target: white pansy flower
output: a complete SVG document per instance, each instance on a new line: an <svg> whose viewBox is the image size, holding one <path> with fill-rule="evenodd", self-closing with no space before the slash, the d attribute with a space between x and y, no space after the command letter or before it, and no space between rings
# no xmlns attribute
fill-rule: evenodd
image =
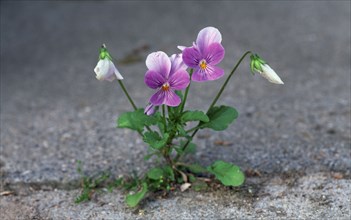
<svg viewBox="0 0 351 220"><path fill-rule="evenodd" d="M100 59L95 68L94 67L94 71L96 74L96 78L101 81L106 80L111 82L112 81L117 78L118 80L122 80L123 78L123 77L117 69L114 64L109 58L105 57L105 59Z"/></svg>
<svg viewBox="0 0 351 220"><path fill-rule="evenodd" d="M124 78L123 77L117 69L112 61L111 62L112 59L107 50L105 45L103 44L101 48L100 49L99 60L95 68L94 67L94 71L96 74L96 78L101 81L106 80L111 82L112 81L115 79L121 80Z"/></svg>

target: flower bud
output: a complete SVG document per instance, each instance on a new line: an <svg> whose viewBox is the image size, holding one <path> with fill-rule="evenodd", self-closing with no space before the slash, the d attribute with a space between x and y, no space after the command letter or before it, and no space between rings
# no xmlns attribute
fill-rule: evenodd
<svg viewBox="0 0 351 220"><path fill-rule="evenodd" d="M284 83L272 68L263 60L256 54L250 56L251 60L250 67L253 74L255 70L257 72L262 76L268 80L270 82L276 84L284 84Z"/></svg>
<svg viewBox="0 0 351 220"><path fill-rule="evenodd" d="M112 58L108 52L105 45L103 44L102 48L100 48L99 60L95 68L94 67L94 71L96 74L96 78L101 81L106 80L111 82L112 81L117 78L118 80L122 80L124 78L123 77L117 69L112 61Z"/></svg>
<svg viewBox="0 0 351 220"><path fill-rule="evenodd" d="M149 116L155 114L155 113L158 109L158 107L153 105L154 104L149 103L145 108L144 113L145 114Z"/></svg>

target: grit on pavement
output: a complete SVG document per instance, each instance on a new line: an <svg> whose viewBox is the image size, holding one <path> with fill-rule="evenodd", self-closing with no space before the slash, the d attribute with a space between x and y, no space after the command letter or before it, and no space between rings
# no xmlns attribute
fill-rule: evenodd
<svg viewBox="0 0 351 220"><path fill-rule="evenodd" d="M211 219L220 218L249 219L350 219L351 190L350 59L350 1L163 1L72 1L1 1L1 146L0 167L1 182L0 211L1 219L162 219ZM202 130L194 141L198 145L197 153L185 159L195 161L205 166L216 160L224 160L240 166L248 176L242 187L213 189L203 192L176 190L165 197L149 196L138 208L130 209L124 203L124 193L119 190L97 194L91 201L76 205L73 200L80 192L79 183L80 177L76 170L78 160L82 161L84 171L90 175L109 170L114 176L130 174L133 169L141 175L153 162L143 160L147 148L137 133L122 129L116 129L115 119L122 113L132 109L116 82L110 83L96 80L93 70L96 64L100 45L105 42L111 54L118 60L118 67L124 77L124 82L138 106L145 106L152 92L142 81L146 71L145 58L151 52L161 50L168 54L179 53L177 45L191 46L199 30L207 26L217 27L222 33L226 55L220 66L228 73L243 53L248 50L258 53L271 65L286 83L282 86L272 84L258 75L250 75L248 58L243 62L218 103L233 106L239 111L239 118L224 132ZM187 108L206 110L225 78L213 82L192 84Z"/></svg>

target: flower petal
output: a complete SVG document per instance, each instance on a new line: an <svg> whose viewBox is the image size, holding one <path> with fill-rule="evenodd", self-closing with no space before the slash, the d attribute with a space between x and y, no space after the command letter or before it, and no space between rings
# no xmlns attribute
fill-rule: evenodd
<svg viewBox="0 0 351 220"><path fill-rule="evenodd" d="M182 54L173 54L170 58L171 64L171 68L169 77L171 77L171 75L179 70L186 70L187 68L187 67L184 63L182 58Z"/></svg>
<svg viewBox="0 0 351 220"><path fill-rule="evenodd" d="M199 68L195 69L195 70L192 75L192 80L198 82L208 81L208 79L205 71Z"/></svg>
<svg viewBox="0 0 351 220"><path fill-rule="evenodd" d="M178 49L182 51L187 47L185 46L177 46Z"/></svg>
<svg viewBox="0 0 351 220"><path fill-rule="evenodd" d="M183 50L183 56L182 54L183 61L186 65L192 68L198 67L198 65L201 59L203 59L203 58L200 53L196 48L192 47L188 47Z"/></svg>
<svg viewBox="0 0 351 220"><path fill-rule="evenodd" d="M103 59L100 59L95 68L94 69L95 74L96 72L96 77L97 79L102 81L103 80L113 81L115 78L116 77L114 73L113 69L111 69L111 63L113 66L113 63L107 58Z"/></svg>
<svg viewBox="0 0 351 220"><path fill-rule="evenodd" d="M207 62L208 63L212 65L216 65L217 64L223 59L225 54L225 50L223 46L219 43L214 43L205 49L204 54L203 54Z"/></svg>
<svg viewBox="0 0 351 220"><path fill-rule="evenodd" d="M113 72L118 80L122 80L124 79L120 72L118 70L115 66L113 62L111 60L110 63L110 71Z"/></svg>
<svg viewBox="0 0 351 220"><path fill-rule="evenodd" d="M153 89L156 89L162 86L166 81L166 80L163 76L163 75L153 70L150 70L146 72L144 80L145 84L149 87Z"/></svg>
<svg viewBox="0 0 351 220"><path fill-rule="evenodd" d="M168 81L171 88L176 90L180 90L184 89L188 86L190 82L190 78L189 73L184 70L180 70L171 75L171 76Z"/></svg>
<svg viewBox="0 0 351 220"><path fill-rule="evenodd" d="M206 69L204 70L203 70L200 68L196 69L192 76L192 80L197 82L201 82L214 80L218 79L224 75L224 70L218 67L211 65L208 64Z"/></svg>
<svg viewBox="0 0 351 220"><path fill-rule="evenodd" d="M161 89L159 89L155 94L151 96L150 100L151 101L149 102L155 106L162 105L164 102L166 96L165 91L164 91Z"/></svg>
<svg viewBox="0 0 351 220"><path fill-rule="evenodd" d="M181 100L179 96L172 90L164 91L161 89L157 91L150 99L151 104L158 106L164 104L170 106L177 106L180 104Z"/></svg>
<svg viewBox="0 0 351 220"><path fill-rule="evenodd" d="M173 107L178 106L181 102L181 100L179 96L172 90L169 90L165 92L166 96L164 102L167 106L171 106Z"/></svg>
<svg viewBox="0 0 351 220"><path fill-rule="evenodd" d="M145 108L144 113L145 114L149 116L149 115L153 115L156 111L156 107L152 104L149 103Z"/></svg>
<svg viewBox="0 0 351 220"><path fill-rule="evenodd" d="M276 84L284 84L284 83L281 79L271 67L267 64L262 64L264 65L261 65L263 72L259 73L270 82Z"/></svg>
<svg viewBox="0 0 351 220"><path fill-rule="evenodd" d="M113 74L110 76L103 79L106 80L110 82L111 82L116 79L116 75Z"/></svg>
<svg viewBox="0 0 351 220"><path fill-rule="evenodd" d="M151 70L152 70L160 74L165 78L169 78L168 77L171 67L171 62L169 58L166 53L165 53L161 51L157 51L159 52L154 52L148 55L147 59L146 60L146 65L150 71Z"/></svg>
<svg viewBox="0 0 351 220"><path fill-rule="evenodd" d="M221 34L217 28L211 27L206 27L200 31L197 37L196 43L202 53L203 53L204 50L212 44L215 43L221 43L222 39L222 38Z"/></svg>

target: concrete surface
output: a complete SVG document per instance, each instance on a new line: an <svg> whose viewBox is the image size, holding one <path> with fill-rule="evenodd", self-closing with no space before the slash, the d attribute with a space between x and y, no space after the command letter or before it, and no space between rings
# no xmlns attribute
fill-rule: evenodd
<svg viewBox="0 0 351 220"><path fill-rule="evenodd" d="M126 2L96 1L83 2L1 2L1 158L1 191L14 191L13 195L0 197L2 219L32 219L161 218L169 219L200 218L255 218L350 219L351 176L350 71L350 1L317 1L179 2ZM92 69L96 66L99 44L106 43L112 55L122 61L131 51L146 46L150 49L141 51L139 61L119 66L129 90L139 106L144 106L152 92L143 84L143 76L146 70L144 59L151 51L164 50L167 54L177 53L176 45L190 45L201 28L209 25L218 27L222 34L226 55L221 65L228 73L239 57L247 50L255 51L268 61L285 82L285 86L276 86L257 75L253 77L249 74L248 59L243 63L219 102L237 107L240 117L227 131L217 133L207 130L200 132L195 141L198 146L198 154L186 159L200 161L204 166L217 159L233 162L246 171L257 170L261 176L248 176L247 182L238 189L219 189L212 192L176 192L165 198L150 198L137 210L127 209L123 203L123 192L104 193L91 202L79 205L72 203L79 191L77 187L79 176L76 170L76 160L82 160L88 174L109 170L115 175L130 173L134 169L141 173L151 163L142 161L147 149L137 134L126 130L115 129L115 119L123 112L131 109L117 83L98 82ZM224 79L214 82L192 85L189 108L206 109ZM218 145L218 141L226 141L229 145Z"/></svg>

